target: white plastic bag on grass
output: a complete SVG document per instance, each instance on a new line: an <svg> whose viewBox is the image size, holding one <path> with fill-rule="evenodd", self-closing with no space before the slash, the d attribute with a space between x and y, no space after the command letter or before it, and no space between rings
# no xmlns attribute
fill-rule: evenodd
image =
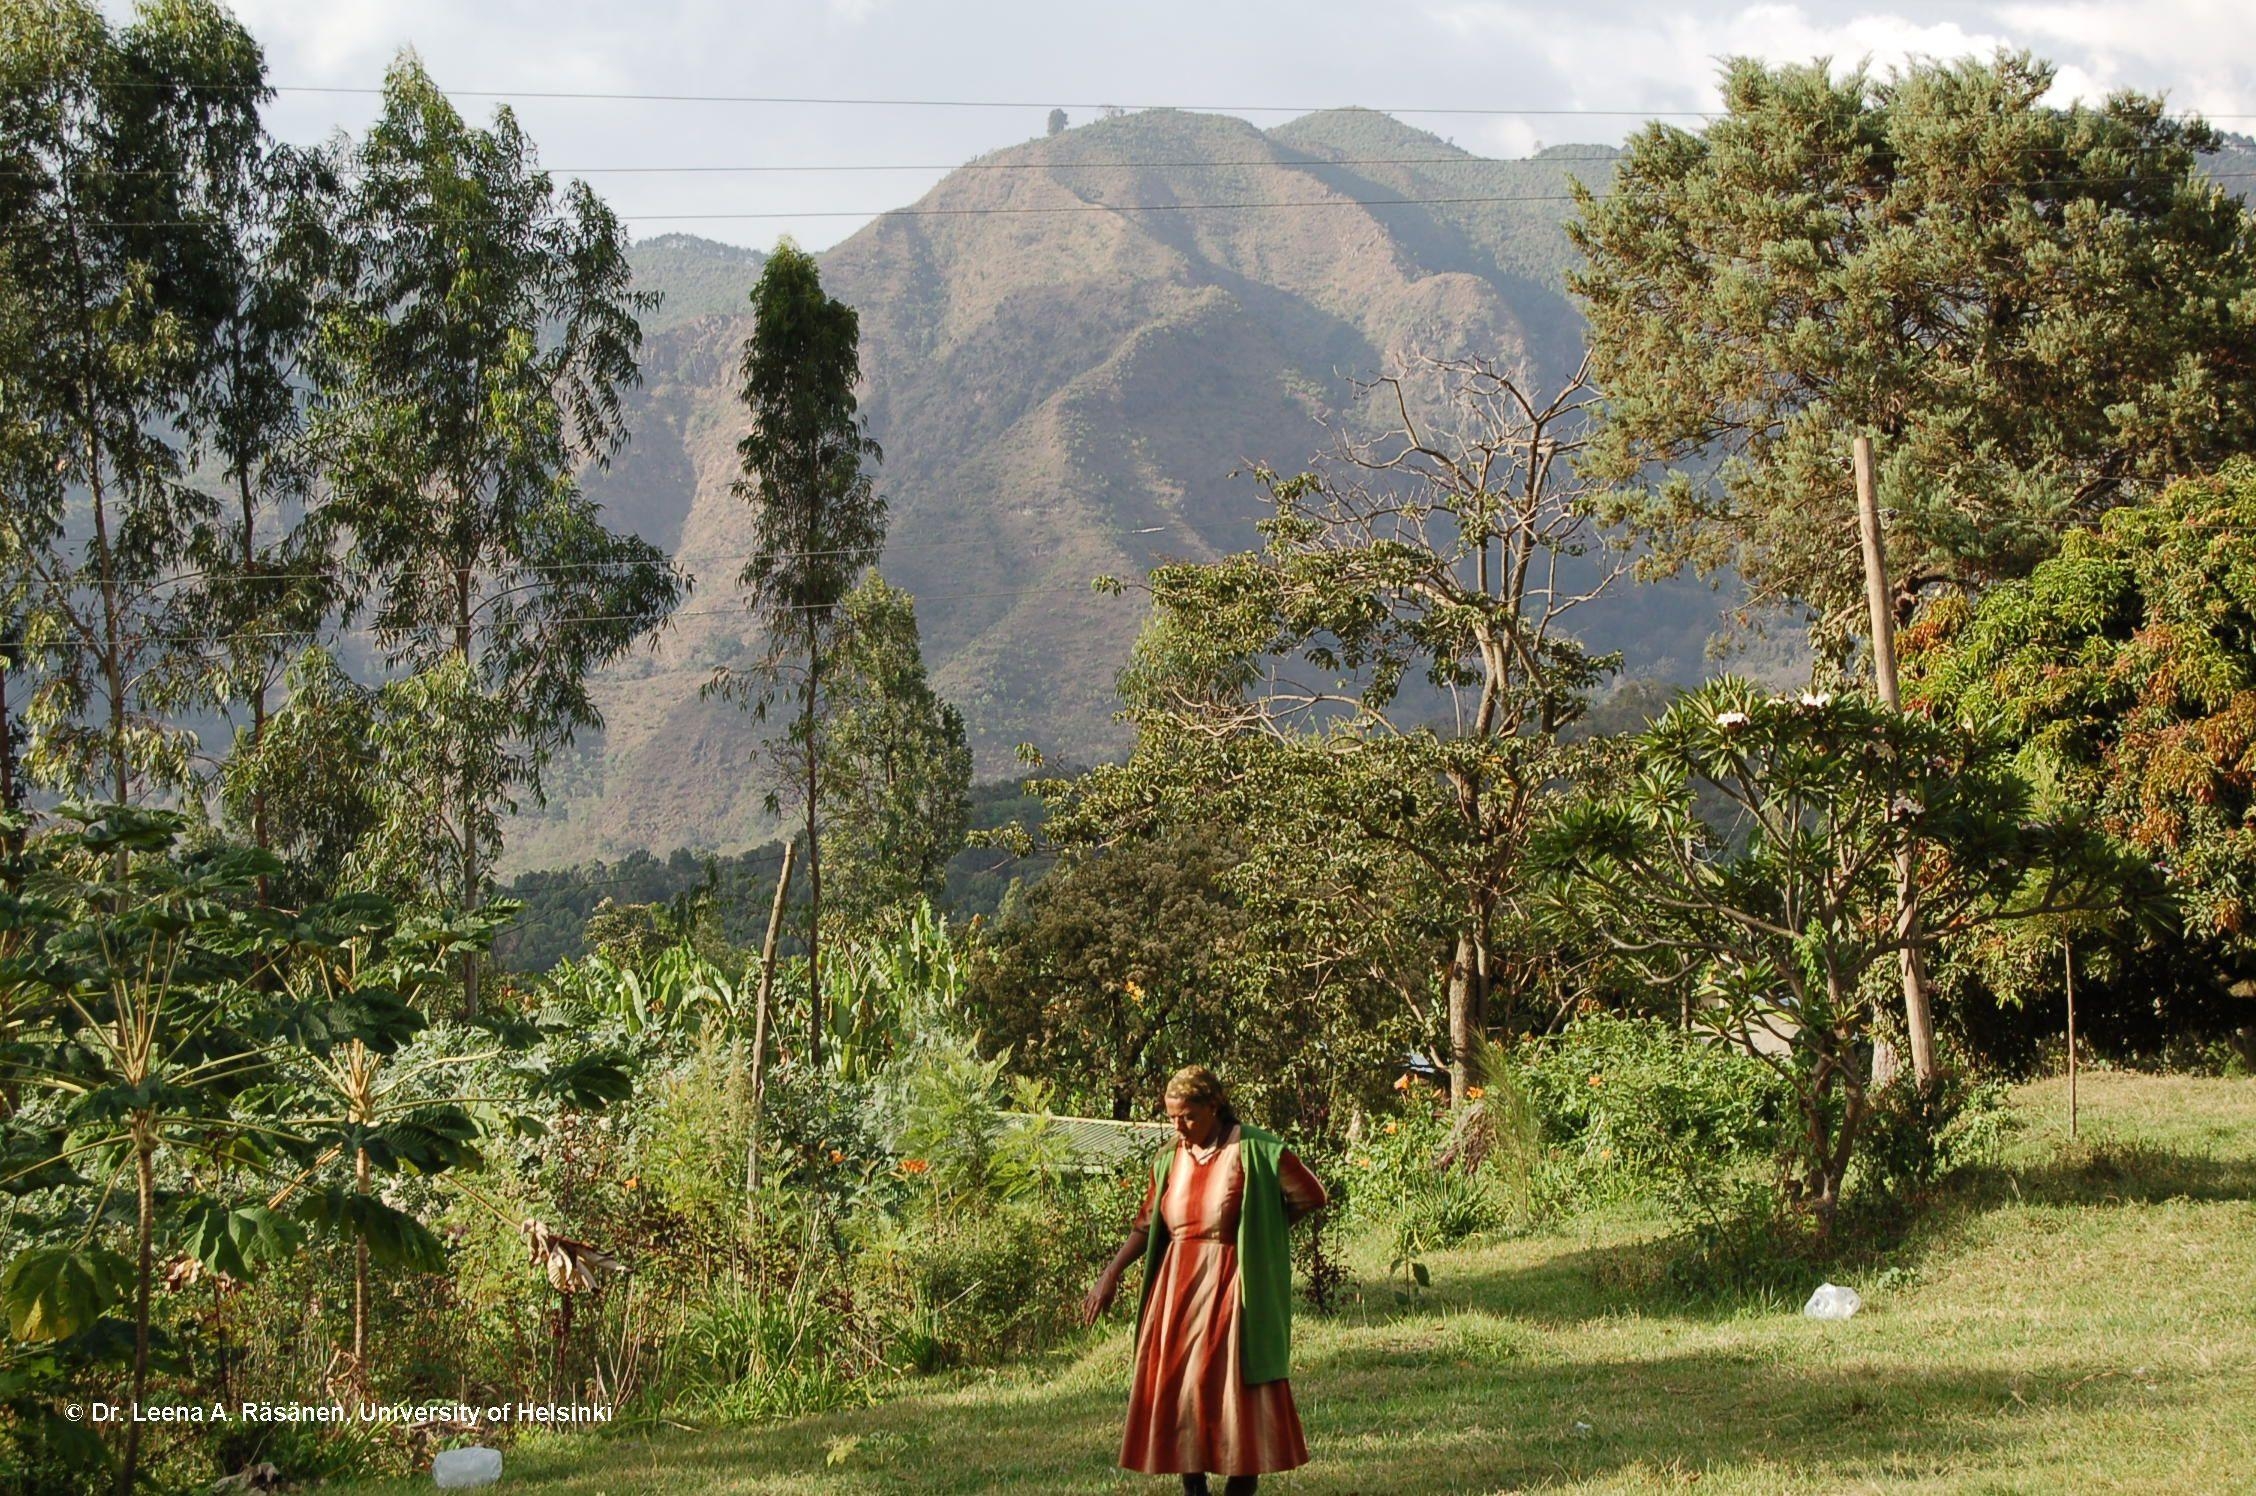
<svg viewBox="0 0 2256 1496"><path fill-rule="evenodd" d="M1853 1288L1824 1283L1813 1294L1803 1309L1804 1316L1817 1320L1838 1321L1850 1319L1862 1306L1861 1298Z"/></svg>
<svg viewBox="0 0 2256 1496"><path fill-rule="evenodd" d="M502 1467L501 1451L490 1448L473 1446L439 1453L434 1460L432 1472L435 1483L440 1489L485 1486L499 1479Z"/></svg>

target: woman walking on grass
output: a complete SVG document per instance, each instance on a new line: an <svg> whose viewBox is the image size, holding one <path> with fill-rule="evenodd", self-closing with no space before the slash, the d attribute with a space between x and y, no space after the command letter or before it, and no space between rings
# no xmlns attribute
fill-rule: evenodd
<svg viewBox="0 0 2256 1496"><path fill-rule="evenodd" d="M1177 1071L1165 1087L1164 1102L1178 1142L1154 1160L1151 1181L1129 1237L1084 1298L1084 1322L1093 1324L1113 1302L1124 1268L1140 1255L1145 1261L1129 1412L1120 1462L1126 1470L1180 1475L1185 1493L1207 1496L1209 1472L1226 1476L1225 1496L1255 1492L1259 1474L1296 1468L1309 1459L1288 1379L1291 1289L1289 1225L1326 1205L1326 1192L1312 1173L1272 1133L1240 1124L1216 1075L1201 1065Z"/></svg>

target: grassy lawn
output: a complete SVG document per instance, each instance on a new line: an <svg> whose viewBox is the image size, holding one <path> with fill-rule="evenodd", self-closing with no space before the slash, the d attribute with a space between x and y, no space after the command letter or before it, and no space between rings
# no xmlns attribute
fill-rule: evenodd
<svg viewBox="0 0 2256 1496"><path fill-rule="evenodd" d="M2062 1084L2034 1084L2016 1095L2025 1123L2001 1169L1966 1186L1878 1268L1850 1276L1868 1307L1843 1325L1804 1321L1796 1304L1700 1310L1658 1304L1650 1289L1652 1223L1610 1216L1546 1236L1481 1245L1433 1258L1435 1289L1420 1306L1398 1306L1382 1284L1333 1318L1297 1321L1295 1383L1315 1462L1262 1484L1280 1493L1484 1492L2213 1491L2248 1488L2256 1473L2256 1082L2100 1074L2084 1078L2082 1141L2067 1141ZM569 1496L694 1492L1162 1492L1174 1484L1113 1469L1127 1364L1126 1330L1117 1329L1077 1355L916 1389L882 1405L776 1427L543 1440L510 1451L504 1486ZM354 1491L429 1490L428 1476Z"/></svg>

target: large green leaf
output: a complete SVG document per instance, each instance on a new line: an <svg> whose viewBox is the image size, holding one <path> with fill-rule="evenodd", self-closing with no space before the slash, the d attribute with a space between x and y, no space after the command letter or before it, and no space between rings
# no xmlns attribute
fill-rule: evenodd
<svg viewBox="0 0 2256 1496"><path fill-rule="evenodd" d="M308 1195L296 1211L298 1218L318 1230L364 1242L378 1265L427 1272L442 1271L446 1265L443 1246L432 1232L413 1217L373 1197L335 1186Z"/></svg>
<svg viewBox="0 0 2256 1496"><path fill-rule="evenodd" d="M191 1201L183 1208L178 1231L181 1247L205 1267L241 1280L252 1277L260 1264L275 1261L296 1249L305 1237L303 1228L283 1214L260 1204L231 1208L207 1198Z"/></svg>
<svg viewBox="0 0 2256 1496"><path fill-rule="evenodd" d="M388 1173L405 1169L425 1175L475 1163L480 1159L474 1145L477 1134L476 1124L458 1107L426 1109L373 1129L358 1141L367 1150L373 1166Z"/></svg>
<svg viewBox="0 0 2256 1496"><path fill-rule="evenodd" d="M104 1247L40 1246L18 1253L0 1277L0 1302L4 1302L11 1334L19 1339L41 1341L63 1339L91 1325L108 1306L125 1298L133 1282L133 1269L124 1257Z"/></svg>

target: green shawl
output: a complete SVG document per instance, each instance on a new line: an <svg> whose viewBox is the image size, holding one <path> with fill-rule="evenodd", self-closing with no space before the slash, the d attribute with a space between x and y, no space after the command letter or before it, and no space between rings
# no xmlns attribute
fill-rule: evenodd
<svg viewBox="0 0 2256 1496"><path fill-rule="evenodd" d="M1240 1316L1241 1377L1246 1386L1278 1381L1288 1377L1292 1296L1288 1231L1279 1169L1284 1145L1273 1133L1240 1124L1239 1155L1244 1181L1237 1246ZM1152 1162L1153 1206L1138 1319L1138 1331L1170 1237L1157 1204L1164 1198L1168 1174L1178 1149L1170 1147Z"/></svg>

